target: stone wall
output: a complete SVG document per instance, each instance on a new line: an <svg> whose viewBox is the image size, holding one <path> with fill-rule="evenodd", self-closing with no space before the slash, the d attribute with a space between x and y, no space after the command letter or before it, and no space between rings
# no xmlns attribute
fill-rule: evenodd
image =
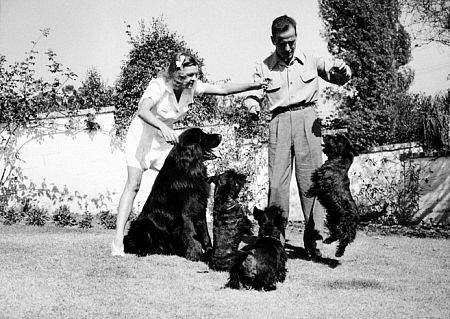
<svg viewBox="0 0 450 319"><path fill-rule="evenodd" d="M81 211L87 210L94 212L104 209L115 211L127 177L125 157L120 145L116 143L112 133L114 121L113 109L111 108L96 114L95 121L100 125L100 129L94 133L82 128L72 135L60 133L41 137L37 140L24 136L19 139L21 165L24 175L39 188L52 189L62 199L71 201L73 211ZM450 157L413 159L428 169L422 179L429 181L421 186L420 212L416 215L421 218L432 218L436 221L444 221L449 222L450 200ZM377 170L382 169L384 173L394 178L401 172L400 154L407 152L420 150L416 144L377 148L374 152L356 157L350 171L352 194L358 193L362 183L376 175ZM248 205L264 206L267 202L267 150L263 148L260 153L255 154L257 175L256 182L250 189L255 194L255 200ZM144 175L140 191L135 202L137 211L143 205L148 195L156 173L148 170ZM302 220L302 215L296 185L293 181L291 189L291 219ZM218 152L224 153L236 150L232 142L226 142ZM67 118L57 118L50 119L63 126L67 124ZM79 122L83 123L89 110L79 117ZM55 200L47 201L49 208L55 205ZM218 130L212 127L204 130ZM231 135L224 139L230 139Z"/></svg>

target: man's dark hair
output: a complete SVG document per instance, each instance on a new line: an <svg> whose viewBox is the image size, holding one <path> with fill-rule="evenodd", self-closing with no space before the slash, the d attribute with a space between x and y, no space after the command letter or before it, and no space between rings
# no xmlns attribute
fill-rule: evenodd
<svg viewBox="0 0 450 319"><path fill-rule="evenodd" d="M276 36L275 35L285 31L286 31L291 25L294 29L296 33L296 21L292 18L286 15L285 15L278 17L272 22L272 26L271 31L272 29L272 36Z"/></svg>

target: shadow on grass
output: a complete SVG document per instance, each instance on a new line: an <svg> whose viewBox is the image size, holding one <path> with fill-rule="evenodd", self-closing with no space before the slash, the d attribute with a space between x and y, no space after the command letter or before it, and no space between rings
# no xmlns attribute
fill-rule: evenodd
<svg viewBox="0 0 450 319"><path fill-rule="evenodd" d="M301 247L294 246L286 242L285 246L287 257L290 259L300 259L308 261L311 261L329 266L331 268L335 268L341 264L339 260L331 258L324 257L312 258L310 257L305 249ZM254 244L257 239L257 236L245 236L241 241L245 244Z"/></svg>
<svg viewBox="0 0 450 319"><path fill-rule="evenodd" d="M288 243L285 244L286 251L288 258L293 259L300 259L308 261L311 261L329 266L331 268L335 268L341 264L339 260L331 258L323 257L318 257L314 258L310 257L305 249L301 247L294 246Z"/></svg>

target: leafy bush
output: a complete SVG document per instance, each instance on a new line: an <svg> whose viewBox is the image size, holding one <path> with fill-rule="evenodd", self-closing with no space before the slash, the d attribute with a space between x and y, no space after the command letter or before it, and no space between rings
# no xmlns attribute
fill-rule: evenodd
<svg viewBox="0 0 450 319"><path fill-rule="evenodd" d="M390 143L419 142L425 150L437 150L450 149L450 89L442 95L428 96L421 94L408 94L400 95L396 101L395 107L392 109L393 121L392 130L390 136Z"/></svg>
<svg viewBox="0 0 450 319"><path fill-rule="evenodd" d="M10 225L21 222L24 218L24 214L21 206L10 206L12 207L7 207L2 213L1 217L3 218L3 223L6 225Z"/></svg>
<svg viewBox="0 0 450 319"><path fill-rule="evenodd" d="M90 213L86 211L82 216L80 221L78 223L79 228L85 229L89 229L92 228L93 215Z"/></svg>
<svg viewBox="0 0 450 319"><path fill-rule="evenodd" d="M98 218L100 225L107 229L115 229L116 227L116 219L117 219L116 215L111 214L110 211L102 211L98 214Z"/></svg>
<svg viewBox="0 0 450 319"><path fill-rule="evenodd" d="M63 205L59 207L58 207L54 213L53 216L53 220L57 227L62 227L75 226L77 223L75 216L74 216L67 205Z"/></svg>
<svg viewBox="0 0 450 319"><path fill-rule="evenodd" d="M48 212L45 208L41 208L34 204L31 208L24 212L25 217L24 218L26 225L40 226L44 226L49 220Z"/></svg>

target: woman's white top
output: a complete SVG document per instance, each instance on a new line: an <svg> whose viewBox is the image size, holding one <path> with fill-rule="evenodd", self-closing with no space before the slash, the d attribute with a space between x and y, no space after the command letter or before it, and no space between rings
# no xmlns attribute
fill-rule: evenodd
<svg viewBox="0 0 450 319"><path fill-rule="evenodd" d="M139 116L135 115L131 123L127 133L125 150L127 165L138 168L144 171L150 168L159 171L162 167L167 156L172 148L171 144L167 143L162 135L160 130L143 121ZM174 122L181 120L185 115L193 101L194 97L202 95L206 89L207 84L198 80L194 84L192 88L187 88L183 90L178 103L172 86L163 79L165 78L160 77L152 79L141 97L140 102L144 99L149 98L154 102L151 112L160 120L170 127L173 127Z"/></svg>

